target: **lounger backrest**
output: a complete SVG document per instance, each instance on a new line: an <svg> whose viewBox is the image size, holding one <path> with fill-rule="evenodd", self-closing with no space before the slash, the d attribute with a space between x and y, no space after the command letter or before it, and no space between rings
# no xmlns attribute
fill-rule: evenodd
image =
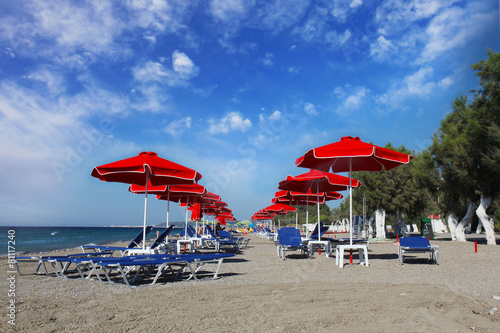
<svg viewBox="0 0 500 333"><path fill-rule="evenodd" d="M197 236L197 232L196 231L192 226L188 225L187 228L187 233L188 237L189 237L193 238ZM183 229L180 234L181 236L185 236L185 230Z"/></svg>
<svg viewBox="0 0 500 333"><path fill-rule="evenodd" d="M429 241L427 237L404 237L399 239L400 243L400 246L411 248L431 248L430 242Z"/></svg>
<svg viewBox="0 0 500 333"><path fill-rule="evenodd" d="M207 230L209 235L214 238L218 238L217 237L210 226L207 225L206 227L206 231Z"/></svg>
<svg viewBox="0 0 500 333"><path fill-rule="evenodd" d="M189 225L188 226L188 233L189 237L198 237L200 236L197 231L193 226Z"/></svg>
<svg viewBox="0 0 500 333"><path fill-rule="evenodd" d="M299 230L293 227L286 227L278 230L278 238L279 242L281 245L290 246L301 246L302 242Z"/></svg>
<svg viewBox="0 0 500 333"><path fill-rule="evenodd" d="M172 230L174 226L172 225L171 225L160 234L159 236L151 246L151 249L154 249L163 243Z"/></svg>
<svg viewBox="0 0 500 333"><path fill-rule="evenodd" d="M141 230L139 233L131 242L127 247L128 248L134 248L136 247L142 242L143 238L143 233L144 229L141 229ZM146 232L145 234L147 235L153 228L152 226L147 226L145 230Z"/></svg>
<svg viewBox="0 0 500 333"><path fill-rule="evenodd" d="M325 227L321 221L320 224L320 236L322 236L329 228L330 227ZM318 238L318 224L316 224L315 228L312 233L309 237L312 238Z"/></svg>
<svg viewBox="0 0 500 333"><path fill-rule="evenodd" d="M231 238L231 234L228 232L224 230L221 230L218 232L220 237L225 238Z"/></svg>

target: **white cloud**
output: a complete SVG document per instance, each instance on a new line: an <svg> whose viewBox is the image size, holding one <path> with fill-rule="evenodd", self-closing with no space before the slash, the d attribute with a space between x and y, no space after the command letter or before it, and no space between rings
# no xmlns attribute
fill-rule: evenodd
<svg viewBox="0 0 500 333"><path fill-rule="evenodd" d="M29 196L48 192L61 181L61 176L53 168L53 162L65 164L64 175L71 172L81 164L84 158L97 149L109 133L104 133L102 128L94 127L87 122L91 119L106 119L118 113L125 114L129 111L127 99L94 86L90 86L80 93L72 96L61 96L55 99L45 94L40 94L33 90L21 87L14 82L5 81L0 84L0 140L3 146L0 162L4 171L0 177L0 182L4 187L3 193L19 194L19 189ZM101 131L99 135L95 135L97 130Z"/></svg>
<svg viewBox="0 0 500 333"><path fill-rule="evenodd" d="M454 82L453 78L451 77L446 77L438 82L438 87L445 89L452 85Z"/></svg>
<svg viewBox="0 0 500 333"><path fill-rule="evenodd" d="M352 0L352 1L349 6L351 8L356 8L362 5L362 0Z"/></svg>
<svg viewBox="0 0 500 333"><path fill-rule="evenodd" d="M282 112L278 110L276 110L267 118L272 121L277 121L281 119Z"/></svg>
<svg viewBox="0 0 500 333"><path fill-rule="evenodd" d="M264 66L268 67L272 67L274 64L274 60L273 62L274 56L272 53L267 52L264 58L261 58L261 61Z"/></svg>
<svg viewBox="0 0 500 333"><path fill-rule="evenodd" d="M431 18L433 16L440 10L450 6L459 1L460 0L386 0L376 9L375 20L381 32L392 34L405 30L408 26L412 25L415 21L419 21Z"/></svg>
<svg viewBox="0 0 500 333"><path fill-rule="evenodd" d="M317 115L318 113L313 103L306 102L304 108L304 109L308 115L313 116Z"/></svg>
<svg viewBox="0 0 500 333"><path fill-rule="evenodd" d="M433 67L423 67L413 74L408 76L403 80L406 85L405 89L409 95L413 95L417 96L422 97L431 93L436 87L436 83L430 80L433 74Z"/></svg>
<svg viewBox="0 0 500 333"><path fill-rule="evenodd" d="M43 84L47 92L51 95L58 95L65 91L66 87L63 76L56 71L52 70L49 68L41 68L33 72L22 77L30 80L35 81Z"/></svg>
<svg viewBox="0 0 500 333"><path fill-rule="evenodd" d="M170 123L169 125L164 128L164 131L174 137L177 136L181 135L186 129L190 129L191 127L191 123L192 121L190 116L184 118L175 120Z"/></svg>
<svg viewBox="0 0 500 333"><path fill-rule="evenodd" d="M463 2L456 0L387 0L376 9L375 21L379 35L376 41L372 40L370 54L380 60L386 60L394 62L394 58L389 55L397 54L396 61L421 65L446 56L448 51L468 45L478 36L484 35L485 29L494 25L498 17L497 8L492 7L491 3L480 1Z"/></svg>
<svg viewBox="0 0 500 333"><path fill-rule="evenodd" d="M281 119L282 113L281 111L277 110L275 110L272 114L268 115L264 114L265 113L259 114L259 122L262 123L266 123L270 121L278 121Z"/></svg>
<svg viewBox="0 0 500 333"><path fill-rule="evenodd" d="M130 18L128 24L130 25L139 27L147 30L146 34L150 35L159 32L174 32L179 30L185 28L182 22L184 18L184 14L188 11L190 5L189 1L177 0L170 1L160 0L135 0L126 2L124 4L129 11Z"/></svg>
<svg viewBox="0 0 500 333"><path fill-rule="evenodd" d="M165 67L162 63L158 62L149 61L132 68L132 73L135 80L142 83L148 83L153 82L165 84L172 87L177 86L186 86L188 80L198 75L199 70L187 55L176 50L172 53L172 68Z"/></svg>
<svg viewBox="0 0 500 333"><path fill-rule="evenodd" d="M391 41L387 39L383 36L380 36L377 40L377 41L371 44L370 47L370 55L377 59L386 59L396 51L396 48Z"/></svg>
<svg viewBox="0 0 500 333"><path fill-rule="evenodd" d="M371 91L367 88L362 86L354 87L348 84L343 87L336 87L333 92L334 96L336 96L339 101L339 105L336 111L338 114L351 113L360 109L364 102L367 98L367 94Z"/></svg>
<svg viewBox="0 0 500 333"><path fill-rule="evenodd" d="M487 26L493 26L498 19L498 12L491 12L489 8L481 3L470 3L465 8L457 7L453 7L444 9L431 20L425 31L426 39L426 44L417 63L423 63L428 62L437 58L442 54L450 50L467 45L471 41L481 35L481 33Z"/></svg>
<svg viewBox="0 0 500 333"><path fill-rule="evenodd" d="M184 53L175 50L172 55L173 69L178 74L181 79L189 79L198 75L199 68L195 66L191 59Z"/></svg>
<svg viewBox="0 0 500 333"><path fill-rule="evenodd" d="M310 4L310 0L276 0L274 1L266 1L262 3L257 10L255 18L252 22L252 26L257 27L260 29L265 29L273 33L278 33L291 26L296 24L301 20Z"/></svg>
<svg viewBox="0 0 500 333"><path fill-rule="evenodd" d="M302 67L300 65L299 67L295 66L289 66L287 70L289 74L297 74L301 71Z"/></svg>
<svg viewBox="0 0 500 333"><path fill-rule="evenodd" d="M143 112L154 112L168 111L169 107L167 102L171 97L168 93L157 84L141 84L131 91L131 107L135 110Z"/></svg>
<svg viewBox="0 0 500 333"><path fill-rule="evenodd" d="M176 0L167 1L159 0L130 1L122 3L108 0L89 0L84 3L79 1L47 2L32 0L25 0L22 5L9 12L9 16L3 17L0 21L0 41L8 41L14 53L19 53L27 57L45 58L57 63L84 66L94 62L98 59L110 62L123 58L129 58L133 52L130 46L130 34L126 39L122 37L131 31L138 32L137 38L144 38L155 44L157 35L185 31L187 27L182 23L191 5L188 1Z"/></svg>
<svg viewBox="0 0 500 333"><path fill-rule="evenodd" d="M208 120L209 126L208 130L210 134L226 134L232 131L239 131L244 132L249 129L252 125L251 121L248 118L244 119L242 115L238 112L230 112L219 120L212 119L214 118Z"/></svg>
<svg viewBox="0 0 500 333"><path fill-rule="evenodd" d="M212 16L217 19L221 21L232 21L242 19L246 15L247 9L253 4L253 0L211 0L209 5L209 9Z"/></svg>
<svg viewBox="0 0 500 333"><path fill-rule="evenodd" d="M330 14L335 18L341 23L346 22L348 16L352 13L362 4L361 0L354 0L352 1L348 0L344 0L346 1L332 1L330 5L331 6L330 10Z"/></svg>
<svg viewBox="0 0 500 333"><path fill-rule="evenodd" d="M414 73L407 76L401 80L394 82L389 90L384 94L377 96L376 99L377 103L390 107L395 108L399 107L403 101L409 98L428 98L449 87L453 82L452 77L447 77L440 80L436 81L434 77L434 71L432 67L428 66L424 66Z"/></svg>

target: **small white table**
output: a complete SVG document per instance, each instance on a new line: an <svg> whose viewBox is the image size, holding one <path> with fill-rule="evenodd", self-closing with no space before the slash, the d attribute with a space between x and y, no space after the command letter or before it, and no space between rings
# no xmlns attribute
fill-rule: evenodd
<svg viewBox="0 0 500 333"><path fill-rule="evenodd" d="M344 263L344 253L346 249L349 250L355 249L354 250L359 250L359 254L360 264L364 264L365 266L369 266L368 255L367 245L357 244L346 244L344 245L337 245L336 248L336 264L340 266L341 267L343 267Z"/></svg>
<svg viewBox="0 0 500 333"><path fill-rule="evenodd" d="M178 239L176 245L177 243L177 249L176 253L181 253L181 250L183 250L183 247L186 246L186 248L189 248L189 252L193 253L195 250L194 241L191 239Z"/></svg>
<svg viewBox="0 0 500 333"><path fill-rule="evenodd" d="M331 254L331 246L330 241L322 240L310 240L309 242L308 240L308 245L310 253L314 253L314 250L315 246L321 247L322 246L323 246L325 251L325 254L328 258Z"/></svg>
<svg viewBox="0 0 500 333"><path fill-rule="evenodd" d="M127 255L131 256L134 255L138 255L151 254L155 252L151 250L150 247L146 247L145 249L139 248L133 248L129 249L126 251Z"/></svg>

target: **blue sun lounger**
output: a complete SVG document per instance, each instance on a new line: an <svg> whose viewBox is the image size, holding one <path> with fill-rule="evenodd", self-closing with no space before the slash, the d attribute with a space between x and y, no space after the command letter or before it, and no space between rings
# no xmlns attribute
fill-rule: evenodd
<svg viewBox="0 0 500 333"><path fill-rule="evenodd" d="M301 235L299 230L293 227L286 227L278 230L278 240L277 244L278 250L278 255L285 261L285 251L295 251L300 250L303 254L307 253L307 257L309 258L309 253L308 246L302 243Z"/></svg>
<svg viewBox="0 0 500 333"><path fill-rule="evenodd" d="M421 237L417 236L411 237L403 237L398 239L400 244L398 252L399 258L400 263L403 264L403 255L406 253L430 253L430 260L434 261L436 265L439 264L439 251L438 246L432 246L429 241L428 237Z"/></svg>
<svg viewBox="0 0 500 333"><path fill-rule="evenodd" d="M86 249L91 249L95 251L119 251L124 255L126 251L133 248L137 248L142 241L144 237L143 236L143 229L141 229L141 230L137 236L125 247L102 246L98 245L82 245L81 248L84 253ZM147 226L145 230L145 234L147 235L153 228L152 226Z"/></svg>
<svg viewBox="0 0 500 333"><path fill-rule="evenodd" d="M209 264L218 264L217 268L214 274L213 279L217 278L220 267L224 259L234 256L234 254L220 253L216 254L185 254L181 255L159 254L119 257L97 258L75 258L55 259L50 262L59 270L58 276L67 278L62 270L62 263L70 261L76 264L79 273L82 278L88 279L95 274L100 282L116 282L111 276L113 271L117 271L126 285L133 288L131 284L140 279L144 279L150 276L156 271L153 279L151 285L156 283L159 277L167 271L174 273L174 278L183 275L186 271L190 274L186 280L193 278L198 281L197 274L204 265ZM103 279L98 272L98 270L104 271L105 281ZM178 271L174 271L173 266L181 267ZM84 271L90 271L86 277ZM132 279L129 277L135 272Z"/></svg>
<svg viewBox="0 0 500 333"><path fill-rule="evenodd" d="M234 252L239 252L240 250L238 241L230 238L228 239L218 237L213 231L210 226L206 226L206 231L207 229L210 236L212 238L210 239L215 241L215 248L217 252L219 252L222 246L230 247L236 251Z"/></svg>
<svg viewBox="0 0 500 333"><path fill-rule="evenodd" d="M60 256L55 255L41 256L15 256L15 264L17 272L22 276L19 266L19 262L39 262L33 274L39 274L39 270L42 266L44 273L41 274L49 275L45 263L51 260L56 259L75 258L82 257L86 257L86 258L95 256L96 257L104 257L112 255L113 251L105 251L101 252L87 252L75 254Z"/></svg>

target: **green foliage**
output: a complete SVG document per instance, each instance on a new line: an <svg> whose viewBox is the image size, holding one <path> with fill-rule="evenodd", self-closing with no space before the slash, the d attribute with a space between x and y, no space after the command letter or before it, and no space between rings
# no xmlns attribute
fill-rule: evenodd
<svg viewBox="0 0 500 333"><path fill-rule="evenodd" d="M500 54L488 51L489 60L478 62L472 66L480 80L481 89L474 91L474 99L469 103L467 96L462 95L454 100L452 104L452 112L442 120L440 129L434 134L433 141L430 150L434 158L443 181L441 186L444 196L441 208L446 212L464 213L467 201L477 201L479 193L494 199L499 195L500 175L500 114Z"/></svg>

